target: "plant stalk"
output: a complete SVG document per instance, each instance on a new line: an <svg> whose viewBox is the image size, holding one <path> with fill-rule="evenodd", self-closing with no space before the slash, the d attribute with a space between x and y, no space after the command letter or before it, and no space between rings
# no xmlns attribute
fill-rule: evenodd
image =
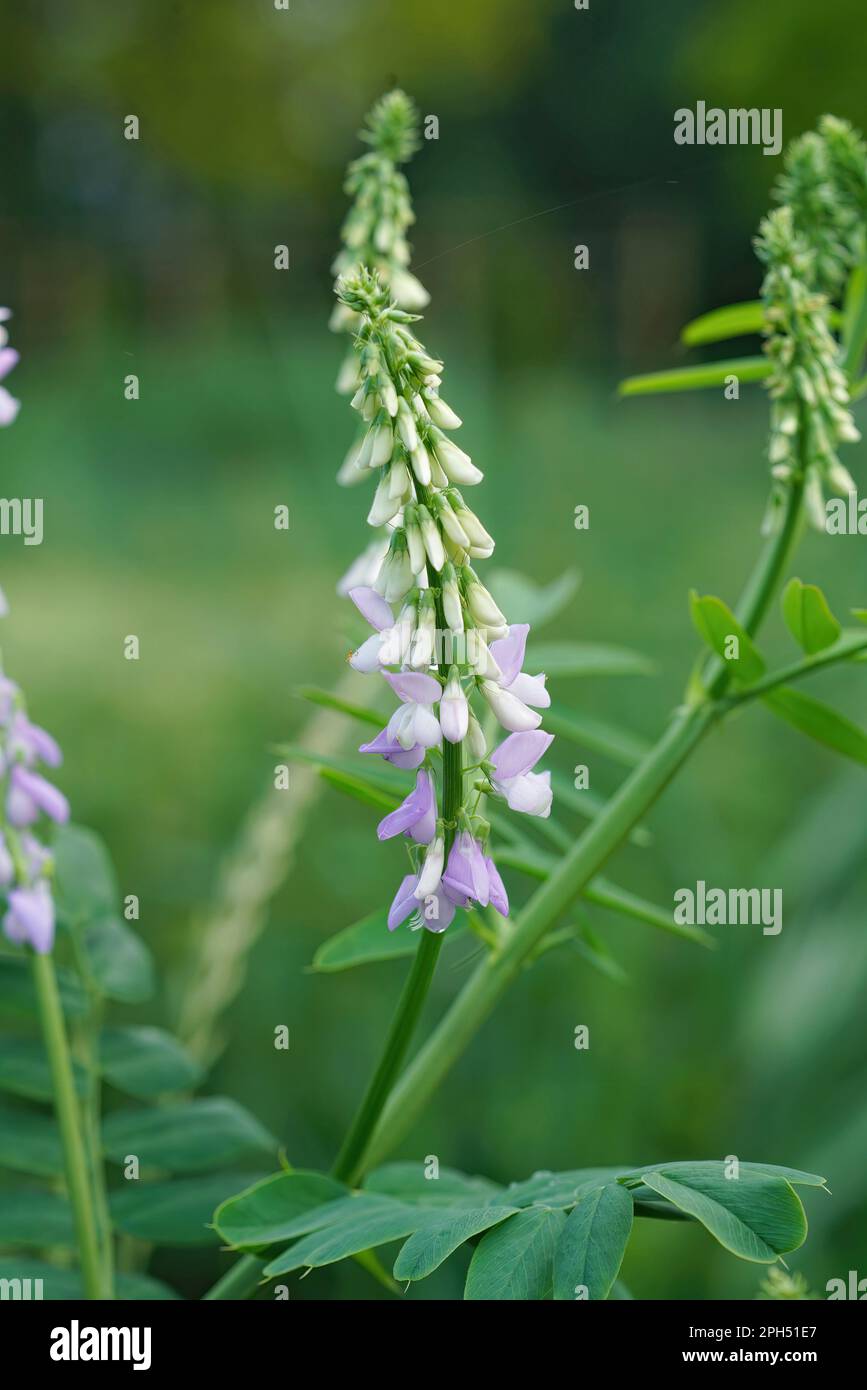
<svg viewBox="0 0 867 1390"><path fill-rule="evenodd" d="M57 1120L62 1142L67 1187L74 1218L85 1298L99 1301L104 1295L103 1280L91 1182L88 1167L67 1036L52 958L47 954L33 953L32 965L43 1035L51 1072Z"/></svg>

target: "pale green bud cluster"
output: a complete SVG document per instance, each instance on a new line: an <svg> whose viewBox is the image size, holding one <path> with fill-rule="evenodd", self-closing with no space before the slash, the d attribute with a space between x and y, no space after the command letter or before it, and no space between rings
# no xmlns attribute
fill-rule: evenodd
<svg viewBox="0 0 867 1390"><path fill-rule="evenodd" d="M840 443L857 441L860 437L848 408L849 394L847 380L838 363L838 346L829 326L829 300L815 289L815 253L795 229L793 209L785 205L763 220L755 249L767 268L761 292L765 306L766 336L765 350L774 366L768 384L772 405L769 457L774 477L784 485L806 468L806 500L810 517L817 526L825 528L824 488L846 494L855 484L837 456ZM772 506L772 517L781 498L778 493Z"/></svg>
<svg viewBox="0 0 867 1390"><path fill-rule="evenodd" d="M811 272L813 286L833 299L839 296L850 270L864 259L867 218L867 145L848 122L826 114L820 121L818 131L807 133L790 144L785 159L785 170L774 192L775 199L791 208L795 227L813 253Z"/></svg>
<svg viewBox="0 0 867 1390"><path fill-rule="evenodd" d="M345 276L364 266L376 270L398 304L407 309L422 309L430 299L425 289L408 269L411 253L407 233L414 220L408 181L397 166L409 160L418 146L418 114L410 98L398 88L380 99L369 113L359 137L371 146L370 151L351 163L344 189L353 201L342 229L343 247L332 266L335 276ZM356 331L357 315L338 303L331 324L335 331ZM356 386L354 362L351 358L338 386L347 393Z"/></svg>

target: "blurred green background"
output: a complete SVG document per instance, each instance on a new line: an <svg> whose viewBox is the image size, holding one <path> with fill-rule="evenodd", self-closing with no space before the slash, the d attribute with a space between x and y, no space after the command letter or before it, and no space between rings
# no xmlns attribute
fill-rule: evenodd
<svg viewBox="0 0 867 1390"><path fill-rule="evenodd" d="M787 140L830 110L865 126L863 6L856 0L593 2L585 14L564 0L478 0L445 13L427 0L292 0L286 13L266 1L118 0L110 7L85 0L66 8L31 2L4 17L1 61L0 302L13 306L12 340L24 358L9 383L24 409L2 444L5 494L45 498L43 547L2 539L2 580L13 609L3 631L4 663L67 752L61 781L79 819L107 837L125 892L141 896L142 932L158 956L166 987L140 1018L174 1025L189 987L195 923L207 920L220 866L248 809L269 787L278 742L302 738L310 714L292 688L341 679L350 623L334 583L366 541L364 493L337 489L333 477L353 434L350 409L332 390L342 347L326 330L345 169L364 110L396 80L441 124L409 169L418 215L413 263L433 296L422 336L447 361L445 393L466 421L462 441L487 474L473 501L498 543L496 562L547 583L569 568L583 572L580 592L544 636L623 643L655 658L656 677L557 682L554 698L653 738L679 697L696 648L685 605L690 586L734 600L754 554L767 487L762 393L617 402L619 376L681 361L676 332L689 316L757 291L751 239L780 164L756 148L677 148L672 111L696 103L781 107ZM604 979L574 952L552 953L525 975L463 1059L401 1151L509 1181L543 1168L736 1154L825 1172L834 1195L810 1194L811 1239L789 1262L817 1289L854 1267L867 1274L864 785L861 775L755 710L709 741L653 814L654 847L621 852L611 876L664 904L684 884L783 886L786 925L777 939L750 928L724 928L715 954L595 912L594 925L629 973L628 986ZM378 1050L406 967L387 964L328 978L306 970L320 942L390 898L403 863L399 846L375 847L373 813L323 788L253 953L208 1085L245 1101L282 1139L295 1165L329 1163ZM637 1298L754 1297L762 1271L724 1254L700 1228L640 1222L623 1271ZM865 601L863 540L808 538L796 565L803 579L821 581L838 611ZM195 1298L228 1263L218 1252L159 1252L150 1267ZM355 1265L292 1282L292 1298L378 1297L377 1289ZM428 1015L440 1013L470 970L469 948L455 947L437 977ZM562 768L589 761L594 791L613 790L623 770L558 741L551 758ZM863 719L863 683L849 675L814 688ZM409 1296L452 1297L461 1290L461 1255ZM788 650L776 616L768 628L768 652ZM573 270L576 243L591 246L591 271ZM290 1026L291 1052L274 1052L273 1028ZM576 1024L591 1025L591 1051L574 1051ZM124 401L123 377L138 373L142 399ZM273 508L290 505L291 531L274 531ZM126 634L140 636L141 661L122 659ZM591 530L575 532L573 510L589 503ZM123 139L125 115L140 117L140 141ZM289 272L272 268L278 243L290 246ZM859 479L864 446L846 456ZM516 902L527 885L507 874Z"/></svg>

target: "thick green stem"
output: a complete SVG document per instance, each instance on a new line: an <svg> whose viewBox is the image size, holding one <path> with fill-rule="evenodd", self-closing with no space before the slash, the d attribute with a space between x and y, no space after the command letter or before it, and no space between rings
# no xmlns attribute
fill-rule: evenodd
<svg viewBox="0 0 867 1390"><path fill-rule="evenodd" d="M532 956L562 911L576 898L645 815L715 721L728 680L725 662L713 657L705 673L706 698L679 708L659 741L619 789L524 909L512 934L498 952L492 952L478 968L394 1088L370 1147L369 1162L378 1162L398 1143L520 970ZM802 477L790 487L781 526L770 536L745 587L737 608L741 623L754 635L776 592L799 534L804 482Z"/></svg>
<svg viewBox="0 0 867 1390"><path fill-rule="evenodd" d="M88 1170L80 1114L74 1087L74 1079L65 1026L51 955L33 954L32 964L44 1040L52 1078L56 1114L63 1150L67 1186L74 1219L85 1297L98 1300L104 1296L99 1247L93 1201L93 1191Z"/></svg>

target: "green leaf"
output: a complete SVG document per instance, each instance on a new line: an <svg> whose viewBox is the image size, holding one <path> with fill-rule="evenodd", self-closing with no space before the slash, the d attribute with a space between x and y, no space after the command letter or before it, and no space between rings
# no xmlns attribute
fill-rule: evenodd
<svg viewBox="0 0 867 1390"><path fill-rule="evenodd" d="M651 744L639 736L583 713L569 710L555 703L545 712L544 723L548 730L586 750L600 753L622 766L631 768L639 763L650 750Z"/></svg>
<svg viewBox="0 0 867 1390"><path fill-rule="evenodd" d="M115 873L107 848L99 836L89 829L75 825L69 825L58 829L52 848L55 867L56 901L59 916L71 926L76 926L94 917L116 912L119 894Z"/></svg>
<svg viewBox="0 0 867 1390"><path fill-rule="evenodd" d="M505 569L496 569L486 577L487 586L503 612L508 614L511 623L528 623L535 631L567 607L580 586L580 574L573 570L568 571L546 586L540 586L532 579L516 571Z"/></svg>
<svg viewBox="0 0 867 1390"><path fill-rule="evenodd" d="M419 1203L426 1206L447 1207L476 1207L497 1201L503 1191L502 1187L482 1177L472 1177L447 1167L440 1167L436 1178L425 1177L426 1165L420 1162L397 1162L383 1165L369 1174L364 1181L364 1191L387 1195L406 1203Z"/></svg>
<svg viewBox="0 0 867 1390"><path fill-rule="evenodd" d="M614 1181L583 1196L567 1218L557 1245L554 1258L554 1300L575 1300L576 1286L586 1288L588 1298L595 1301L607 1299L621 1266L633 1225L633 1199L626 1188Z"/></svg>
<svg viewBox="0 0 867 1390"><path fill-rule="evenodd" d="M742 1259L762 1263L774 1263L780 1255L799 1247L806 1237L807 1227L803 1207L795 1191L785 1179L746 1172L741 1168L739 1179L729 1179L687 1174L681 1169L676 1178L669 1176L669 1170L644 1173L644 1183L700 1222L728 1250Z"/></svg>
<svg viewBox="0 0 867 1390"><path fill-rule="evenodd" d="M734 1180L726 1177L729 1168L727 1163L721 1160L685 1160L648 1165L640 1168L619 1171L619 1176L630 1178L644 1175L649 1172L663 1172L688 1181L693 1178L706 1178L729 1182ZM742 1174L777 1177L784 1179L793 1185L825 1187L827 1182L823 1176L785 1166L741 1160L737 1169Z"/></svg>
<svg viewBox="0 0 867 1390"><path fill-rule="evenodd" d="M573 810L586 819L596 819L607 807L607 798L587 789L579 791L575 788L573 778L554 768L551 772L551 784L554 791L556 805L561 808L565 807ZM638 825L630 832L629 841L644 848L650 845L653 837L646 826Z"/></svg>
<svg viewBox="0 0 867 1390"><path fill-rule="evenodd" d="M423 1279L437 1268L461 1245L472 1237L491 1228L515 1214L515 1208L489 1205L478 1208L463 1208L459 1210L449 1210L430 1215L423 1226L416 1230L402 1248L395 1262L393 1272L395 1279L411 1281Z"/></svg>
<svg viewBox="0 0 867 1390"><path fill-rule="evenodd" d="M202 1079L203 1071L176 1039L163 1030L149 1027L130 1027L102 1031L99 1050L101 1072L112 1085L130 1095L141 1098L148 1098L171 1092L195 1088Z"/></svg>
<svg viewBox="0 0 867 1390"><path fill-rule="evenodd" d="M80 1274L75 1270L57 1267L44 1262L13 1257L0 1260L0 1280L17 1281L31 1281L30 1297L36 1298L35 1281L42 1280L41 1297L46 1300L70 1302L84 1299L85 1293ZM180 1297L167 1285L144 1274L117 1274L116 1279L116 1293L119 1300L135 1302L176 1299Z"/></svg>
<svg viewBox="0 0 867 1390"><path fill-rule="evenodd" d="M712 596L700 597L694 590L690 596L690 606L693 623L705 643L724 660L734 679L743 683L749 683L759 679L765 671L765 662L755 647L751 639L726 604L719 598ZM736 658L728 655L727 649L731 638L737 638L738 654Z"/></svg>
<svg viewBox="0 0 867 1390"><path fill-rule="evenodd" d="M59 1176L63 1170L63 1156L59 1138L53 1119L38 1112L1 1105L0 1110L0 1168L46 1177Z"/></svg>
<svg viewBox="0 0 867 1390"><path fill-rule="evenodd" d="M548 677L571 677L649 675L655 671L654 663L642 655L621 647L576 642L560 641L534 644L527 649L524 666L532 674L544 672Z"/></svg>
<svg viewBox="0 0 867 1390"><path fill-rule="evenodd" d="M768 358L759 356L727 360L631 377L621 382L618 389L621 396L630 396L677 392L723 386L729 376L736 376L741 384L762 380L770 374L772 366Z"/></svg>
<svg viewBox="0 0 867 1390"><path fill-rule="evenodd" d="M153 1244L173 1247L215 1245L219 1238L212 1225L215 1208L236 1193L240 1184L260 1181L258 1175L245 1175L232 1172L155 1183L129 1182L111 1193L110 1205L113 1224L122 1232Z"/></svg>
<svg viewBox="0 0 867 1390"><path fill-rule="evenodd" d="M347 1189L328 1176L315 1172L297 1171L276 1174L259 1182L223 1202L214 1215L214 1224L224 1242L237 1249L255 1249L275 1243L295 1233L299 1219L312 1212L345 1197Z"/></svg>
<svg viewBox="0 0 867 1390"><path fill-rule="evenodd" d="M555 1173L541 1171L524 1181L510 1184L503 1194L503 1203L521 1207L537 1205L566 1209L574 1206L583 1195L600 1186L616 1180L625 1170L621 1167L601 1167L566 1171Z"/></svg>
<svg viewBox="0 0 867 1390"><path fill-rule="evenodd" d="M697 346L724 341L741 336L762 333L765 325L763 304L761 299L724 306L704 314L688 323L681 332L681 341L688 346Z"/></svg>
<svg viewBox="0 0 867 1390"><path fill-rule="evenodd" d="M82 930L82 936L87 968L95 986L107 998L130 1004L143 1002L152 997L155 990L155 971L151 952L139 936L128 928L120 917L110 914L89 920Z"/></svg>
<svg viewBox="0 0 867 1390"><path fill-rule="evenodd" d="M361 1193L329 1204L328 1221L299 1240L265 1266L264 1275L269 1278L303 1268L323 1266L409 1235L426 1220L424 1208L404 1204L383 1196Z"/></svg>
<svg viewBox="0 0 867 1390"><path fill-rule="evenodd" d="M810 656L834 644L842 633L841 625L831 612L824 594L817 586L803 584L799 578L792 578L785 588L782 599L783 614L787 626L798 644Z"/></svg>
<svg viewBox="0 0 867 1390"><path fill-rule="evenodd" d="M0 1244L30 1247L56 1247L75 1248L76 1242L72 1210L65 1198L54 1192L21 1190L0 1190Z"/></svg>
<svg viewBox="0 0 867 1390"><path fill-rule="evenodd" d="M0 1018L23 1019L39 1018L39 1008L30 963L24 956L18 957L0 957ZM87 997L77 978L63 968L56 971L62 1008L67 1017L80 1017L87 1012L88 1004Z"/></svg>
<svg viewBox="0 0 867 1390"><path fill-rule="evenodd" d="M54 1092L50 1069L43 1045L39 1041L27 1039L4 1038L0 1044L0 1090L34 1100L51 1102ZM73 1067L76 1090L79 1095L86 1095L87 1085L86 1072L75 1062Z"/></svg>
<svg viewBox="0 0 867 1390"><path fill-rule="evenodd" d="M533 1208L518 1213L487 1233L476 1247L468 1271L464 1295L465 1300L511 1300L530 1301L548 1299L552 1294L555 1249L566 1222L564 1212L545 1208Z"/></svg>
<svg viewBox="0 0 867 1390"><path fill-rule="evenodd" d="M368 707L361 706L345 700L317 687L305 686L297 689L295 693L298 697L316 705L342 713L379 729L387 722L387 717Z"/></svg>
<svg viewBox="0 0 867 1390"><path fill-rule="evenodd" d="M121 1165L129 1155L137 1156L142 1167L155 1167L180 1172L211 1170L237 1161L256 1152L274 1154L278 1143L251 1114L234 1100L215 1096L157 1108L116 1111L107 1117L103 1126L104 1149L108 1157Z"/></svg>
<svg viewBox="0 0 867 1390"><path fill-rule="evenodd" d="M337 972L363 964L414 956L419 945L419 932L411 929L405 924L390 933L387 926L387 909L382 909L337 933L320 946L313 957L312 968L320 972ZM462 918L450 925L446 938L446 945L465 933L466 920Z"/></svg>
<svg viewBox="0 0 867 1390"><path fill-rule="evenodd" d="M618 984L625 985L631 981L628 973L611 953L602 939L587 923L580 923L575 943L580 954L601 973Z"/></svg>
<svg viewBox="0 0 867 1390"><path fill-rule="evenodd" d="M791 687L782 686L770 691L762 697L762 702L783 720L809 737L860 764L867 765L867 734L856 725L824 703Z"/></svg>

